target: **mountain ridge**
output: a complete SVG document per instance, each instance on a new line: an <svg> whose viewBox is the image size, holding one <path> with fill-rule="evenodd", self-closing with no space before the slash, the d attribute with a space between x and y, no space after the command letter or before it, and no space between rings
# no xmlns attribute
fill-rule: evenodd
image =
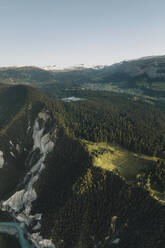
<svg viewBox="0 0 165 248"><path fill-rule="evenodd" d="M42 68L29 66L25 67L11 68L0 68L0 83L11 84L25 84L37 87L43 90L47 94L53 98L61 95L61 93L67 95L65 91L77 89L81 90L84 89L91 90L114 91L124 93L146 96L160 98L162 97L165 98L165 56L152 56L132 60L124 61L109 66L89 68L84 68L83 66L62 70L52 71L54 70L45 70Z"/></svg>
<svg viewBox="0 0 165 248"><path fill-rule="evenodd" d="M28 235L28 239L32 241L35 248L44 247L48 244L52 247L56 246L60 248L72 247L85 248L101 247L108 248L142 248L164 248L165 214L164 202L152 197L152 190L158 194L160 187L164 193L164 132L164 110L146 103L134 101L127 96L113 93L89 91L82 90L78 92L84 100L79 102L66 103L59 100L49 99L34 87L23 85L16 85L0 84L0 99L3 105L0 115L6 107L5 116L2 122L0 140L0 150L3 157L0 178L0 198L3 208L10 213L13 220L18 219ZM82 137L88 140L111 142L120 141L122 145L127 145L125 141L130 142L126 148L130 149L134 146L135 151L143 152L144 148L160 156L160 150L162 159L147 171L143 171L134 182L129 184L117 171L110 171L95 167L93 157L88 151L86 146L81 141ZM49 142L53 142L53 149L43 155L44 150L48 148ZM50 89L57 93L54 85L50 83ZM140 116L142 111L141 117L136 119L134 108ZM31 204L30 208L26 209L26 204ZM15 102L20 104L16 109ZM107 150L99 150L101 154ZM40 82L38 77L35 83ZM142 133L143 129L148 131Z"/></svg>

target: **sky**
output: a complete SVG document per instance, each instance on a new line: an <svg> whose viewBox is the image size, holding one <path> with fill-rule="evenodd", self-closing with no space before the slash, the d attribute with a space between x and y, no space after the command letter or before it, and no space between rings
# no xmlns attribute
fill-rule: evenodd
<svg viewBox="0 0 165 248"><path fill-rule="evenodd" d="M27 65L34 65L38 66L55 65L59 66L83 64L93 65L110 64L117 62L146 56L161 55L165 55L165 0L0 0L0 66Z"/></svg>

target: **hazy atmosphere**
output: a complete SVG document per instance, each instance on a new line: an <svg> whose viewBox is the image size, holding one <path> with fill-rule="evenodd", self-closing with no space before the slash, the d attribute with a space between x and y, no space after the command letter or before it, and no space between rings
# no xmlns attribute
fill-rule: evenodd
<svg viewBox="0 0 165 248"><path fill-rule="evenodd" d="M59 66L64 65L87 64L91 65L96 64L111 64L123 60L152 55L163 55L165 48L165 37L164 28L165 18L164 14L165 4L164 0L95 0L26 0L0 0L0 12L1 42L0 51L1 57L0 66L21 65L34 65L43 66L51 64Z"/></svg>

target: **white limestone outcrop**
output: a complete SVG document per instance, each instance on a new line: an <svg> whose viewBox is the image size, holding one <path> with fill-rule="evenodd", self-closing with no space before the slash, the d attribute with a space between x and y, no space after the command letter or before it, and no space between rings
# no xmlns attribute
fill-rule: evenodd
<svg viewBox="0 0 165 248"><path fill-rule="evenodd" d="M0 153L0 168L3 168L5 161L3 156L3 152L1 150Z"/></svg>
<svg viewBox="0 0 165 248"><path fill-rule="evenodd" d="M36 223L34 229L38 230L42 226L40 225L41 215L39 214L33 215L35 216L30 215L31 207L32 202L37 199L37 195L34 188L34 184L38 179L42 170L45 168L44 160L45 160L47 154L53 150L54 146L54 142L51 140L52 136L51 131L45 133L45 126L47 122L50 118L50 115L46 112L40 112L37 117L34 123L33 130L33 143L34 143L32 151L34 153L38 148L40 152L40 157L33 167L32 166L30 170L27 174L24 179L25 186L23 190L18 191L14 194L7 200L2 203L2 210L7 211L20 223L22 227L30 226L33 220L37 221L37 225ZM53 248L55 247L51 240L46 240L41 237L39 233L34 233L32 234L28 233L28 237L33 243L35 248L47 248L45 247ZM0 167L4 164L3 154L0 150Z"/></svg>

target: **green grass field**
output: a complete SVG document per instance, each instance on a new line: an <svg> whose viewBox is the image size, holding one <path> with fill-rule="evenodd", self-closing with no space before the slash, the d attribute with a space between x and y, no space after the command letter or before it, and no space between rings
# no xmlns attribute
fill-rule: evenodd
<svg viewBox="0 0 165 248"><path fill-rule="evenodd" d="M138 154L127 150L122 148L121 146L114 144L100 143L96 143L83 140L82 142L85 144L89 152L93 157L93 165L110 171L114 171L116 169L119 171L120 175L124 177L129 183L129 181L133 181L136 179L136 175L146 171L149 168L155 164L158 159L157 157L152 157L142 154Z"/></svg>

